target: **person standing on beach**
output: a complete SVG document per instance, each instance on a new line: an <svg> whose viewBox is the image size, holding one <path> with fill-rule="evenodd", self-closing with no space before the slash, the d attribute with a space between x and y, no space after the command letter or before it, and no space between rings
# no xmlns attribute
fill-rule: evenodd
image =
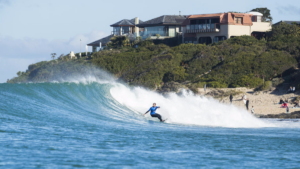
<svg viewBox="0 0 300 169"><path fill-rule="evenodd" d="M254 114L254 106L252 106L251 113Z"/></svg>
<svg viewBox="0 0 300 169"><path fill-rule="evenodd" d="M229 98L230 100L231 105L232 103L233 97L231 93Z"/></svg>
<svg viewBox="0 0 300 169"><path fill-rule="evenodd" d="M287 109L286 110L288 115L289 111L289 107L287 105Z"/></svg>
<svg viewBox="0 0 300 169"><path fill-rule="evenodd" d="M248 111L249 109L248 110L249 103L249 99L247 99L246 102L246 107Z"/></svg>
<svg viewBox="0 0 300 169"><path fill-rule="evenodd" d="M246 100L247 100L246 94L244 94L242 98L242 100L244 103L245 104L246 104Z"/></svg>

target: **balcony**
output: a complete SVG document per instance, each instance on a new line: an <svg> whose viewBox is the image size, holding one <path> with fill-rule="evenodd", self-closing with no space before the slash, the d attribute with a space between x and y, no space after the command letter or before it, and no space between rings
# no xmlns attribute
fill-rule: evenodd
<svg viewBox="0 0 300 169"><path fill-rule="evenodd" d="M116 35L123 35L131 33L130 31L125 31L123 30L122 32L118 31L111 31L111 34Z"/></svg>
<svg viewBox="0 0 300 169"><path fill-rule="evenodd" d="M211 24L203 24L187 25L187 26L184 32L185 33L198 33L213 32L219 32L220 30L220 24L218 23L215 23Z"/></svg>

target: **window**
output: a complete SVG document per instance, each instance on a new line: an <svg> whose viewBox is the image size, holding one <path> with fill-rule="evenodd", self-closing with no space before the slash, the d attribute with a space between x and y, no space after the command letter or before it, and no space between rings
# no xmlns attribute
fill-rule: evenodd
<svg viewBox="0 0 300 169"><path fill-rule="evenodd" d="M156 36L156 34L158 34L162 36L168 36L168 27L166 26L155 26L151 27L145 27L144 32L145 35L147 36L151 35L149 36Z"/></svg>
<svg viewBox="0 0 300 169"><path fill-rule="evenodd" d="M196 20L192 20L191 19L190 24L196 24Z"/></svg>
<svg viewBox="0 0 300 169"><path fill-rule="evenodd" d="M120 33L120 27L113 27L113 34L115 35L119 35Z"/></svg>
<svg viewBox="0 0 300 169"><path fill-rule="evenodd" d="M196 29L200 28L199 27L196 23L195 28Z"/></svg>
<svg viewBox="0 0 300 169"><path fill-rule="evenodd" d="M122 27L122 33L130 33L131 30L130 27Z"/></svg>
<svg viewBox="0 0 300 169"><path fill-rule="evenodd" d="M201 24L199 24L199 29L203 29L203 25Z"/></svg>
<svg viewBox="0 0 300 169"><path fill-rule="evenodd" d="M219 42L219 38L218 37L214 37L214 42L217 43Z"/></svg>
<svg viewBox="0 0 300 169"><path fill-rule="evenodd" d="M194 30L195 29L195 25L191 25L191 30Z"/></svg>
<svg viewBox="0 0 300 169"><path fill-rule="evenodd" d="M240 17L236 17L235 19L235 23L240 24L242 24L243 20L244 19Z"/></svg>
<svg viewBox="0 0 300 169"><path fill-rule="evenodd" d="M211 29L210 24L205 25L207 26L207 29Z"/></svg>
<svg viewBox="0 0 300 169"><path fill-rule="evenodd" d="M214 37L214 43L217 43L221 41L226 40L226 37L224 36L218 36Z"/></svg>
<svg viewBox="0 0 300 169"><path fill-rule="evenodd" d="M257 22L261 22L262 21L262 17L261 16L257 16Z"/></svg>
<svg viewBox="0 0 300 169"><path fill-rule="evenodd" d="M190 30L190 25L187 25L187 30Z"/></svg>
<svg viewBox="0 0 300 169"><path fill-rule="evenodd" d="M252 22L257 22L257 16L252 16Z"/></svg>

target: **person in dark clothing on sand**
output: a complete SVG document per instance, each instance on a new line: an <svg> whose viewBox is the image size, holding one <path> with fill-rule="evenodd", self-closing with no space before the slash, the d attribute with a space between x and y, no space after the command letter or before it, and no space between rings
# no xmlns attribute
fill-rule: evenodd
<svg viewBox="0 0 300 169"><path fill-rule="evenodd" d="M289 89L288 88L288 93L292 93L293 91L293 89L291 85Z"/></svg>
<svg viewBox="0 0 300 169"><path fill-rule="evenodd" d="M143 115L146 115L150 110L150 114L152 117L156 117L161 121L159 122L163 122L166 120L162 120L161 115L156 113L155 111L159 108L161 107L155 105L157 104L155 103L154 102L152 107L150 107L150 109Z"/></svg>
<svg viewBox="0 0 300 169"><path fill-rule="evenodd" d="M233 97L231 93L229 98L230 100L231 105L232 103Z"/></svg>
<svg viewBox="0 0 300 169"><path fill-rule="evenodd" d="M249 110L248 106L249 108L249 99L247 99L246 103L246 107L248 111Z"/></svg>
<svg viewBox="0 0 300 169"><path fill-rule="evenodd" d="M283 104L284 103L283 99L280 99L280 100L279 104Z"/></svg>
<svg viewBox="0 0 300 169"><path fill-rule="evenodd" d="M294 108L299 108L300 106L299 107L299 102L295 102L294 104Z"/></svg>

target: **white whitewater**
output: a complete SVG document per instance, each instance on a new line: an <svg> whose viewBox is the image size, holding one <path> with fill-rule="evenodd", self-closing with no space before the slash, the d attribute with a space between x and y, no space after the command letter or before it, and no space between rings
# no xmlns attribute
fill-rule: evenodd
<svg viewBox="0 0 300 169"><path fill-rule="evenodd" d="M180 96L174 93L172 93L167 96L163 96L155 92L144 89L140 87L136 87L130 88L124 85L120 84L116 84L109 90L113 98L123 105L141 114L145 113L152 105L155 101L160 108L156 112L162 115L164 119L168 117L168 123L191 125L211 126L218 127L243 128L275 127L275 125L257 118L243 108L239 108L232 105L224 104L220 103L213 99L209 99L205 97L196 96L192 94L185 92ZM147 116L149 117L149 113Z"/></svg>

